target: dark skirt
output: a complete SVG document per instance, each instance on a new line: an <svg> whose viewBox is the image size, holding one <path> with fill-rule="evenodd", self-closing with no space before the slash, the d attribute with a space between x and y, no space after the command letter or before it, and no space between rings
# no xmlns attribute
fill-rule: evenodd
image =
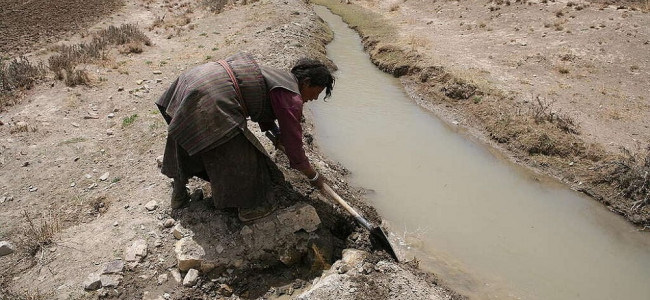
<svg viewBox="0 0 650 300"><path fill-rule="evenodd" d="M210 182L214 204L217 209L230 208L252 208L273 200L273 182L271 174L272 163L266 155L260 152L244 134L241 130L238 129L228 141L191 156L177 143L170 137L168 137L163 160L162 173L171 178L177 178L184 180L196 176Z"/></svg>

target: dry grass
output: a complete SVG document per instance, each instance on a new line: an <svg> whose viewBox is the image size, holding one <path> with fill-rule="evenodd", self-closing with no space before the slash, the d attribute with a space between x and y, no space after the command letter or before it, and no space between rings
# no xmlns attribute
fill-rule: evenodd
<svg viewBox="0 0 650 300"><path fill-rule="evenodd" d="M5 63L0 58L0 112L6 107L16 103L16 96L14 95L14 91L24 89L28 89L32 88L35 82L45 77L47 70L43 63L33 63L24 57L16 58Z"/></svg>
<svg viewBox="0 0 650 300"><path fill-rule="evenodd" d="M122 46L119 51L124 54L129 53L141 53L144 49L144 45L151 46L151 40L133 24L124 24L119 27L111 26L96 33L91 42L72 45L64 45L53 48L59 53L51 56L48 60L50 70L54 73L57 79L61 80L65 80L66 85L70 86L83 85L88 85L91 81L87 73L83 70L76 70L76 65L84 63L92 63L107 59L107 54L109 46L114 45Z"/></svg>
<svg viewBox="0 0 650 300"><path fill-rule="evenodd" d="M538 95L532 97L533 99L532 104L534 105L530 111L531 115L536 123L548 122L554 124L561 130L566 133L578 134L578 126L574 120L569 116L565 114L558 112L551 111L552 101L547 101Z"/></svg>
<svg viewBox="0 0 650 300"><path fill-rule="evenodd" d="M204 0L202 4L209 8L209 10L216 13L220 13L223 9L229 2L228 0Z"/></svg>
<svg viewBox="0 0 650 300"><path fill-rule="evenodd" d="M23 230L23 244L31 255L35 255L39 251L45 246L53 243L55 235L62 230L60 219L58 215L48 211L37 224L27 211L23 211L23 216L28 224Z"/></svg>
<svg viewBox="0 0 650 300"><path fill-rule="evenodd" d="M627 149L621 148L622 154L618 159L605 162L598 169L601 175L595 183L605 183L614 185L620 190L621 196L631 200L632 204L629 209L631 213L635 213L650 203L650 184L649 180L650 166L650 145L645 150L637 153L633 153Z"/></svg>

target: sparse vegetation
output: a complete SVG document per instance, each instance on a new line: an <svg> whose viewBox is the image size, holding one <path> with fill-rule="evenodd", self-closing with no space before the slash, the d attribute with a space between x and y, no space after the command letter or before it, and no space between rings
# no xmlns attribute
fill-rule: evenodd
<svg viewBox="0 0 650 300"><path fill-rule="evenodd" d="M622 155L617 159L605 162L597 168L603 174L599 178L596 183L600 183L613 184L621 190L621 195L633 201L629 209L629 213L635 213L650 203L650 184L649 180L650 166L650 146L636 154L624 148L621 149Z"/></svg>
<svg viewBox="0 0 650 300"><path fill-rule="evenodd" d="M137 114L133 114L133 115L123 118L122 125L122 127L127 127L134 123L138 116Z"/></svg>
<svg viewBox="0 0 650 300"><path fill-rule="evenodd" d="M141 53L143 50L143 45L151 45L151 41L133 24L125 24L119 27L110 26L106 29L97 32L91 42L72 45L63 45L53 48L60 53L51 56L48 60L50 70L54 73L57 79L61 80L65 80L66 85L70 86L81 85L86 85L90 83L90 78L85 70L76 70L76 65L84 63L92 63L101 60L105 60L107 56L108 45L121 45L120 53Z"/></svg>
<svg viewBox="0 0 650 300"><path fill-rule="evenodd" d="M578 127L574 120L570 117L568 115L557 112L557 113L551 110L552 102L547 101L538 95L533 97L532 105L532 109L530 111L532 117L535 122L538 123L546 122L554 124L561 130L566 133L578 134Z"/></svg>
<svg viewBox="0 0 650 300"><path fill-rule="evenodd" d="M54 237L61 229L61 223L58 215L51 212L52 211L47 211L43 217L37 224L27 211L23 211L23 216L27 224L23 231L23 241L24 246L31 255L34 255L43 248L43 246L49 245L54 242Z"/></svg>

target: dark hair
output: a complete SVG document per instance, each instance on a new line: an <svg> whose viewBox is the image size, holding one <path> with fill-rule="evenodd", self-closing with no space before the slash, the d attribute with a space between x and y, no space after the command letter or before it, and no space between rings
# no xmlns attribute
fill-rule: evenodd
<svg viewBox="0 0 650 300"><path fill-rule="evenodd" d="M303 84L305 79L309 78L309 85L314 86L320 86L326 88L326 93L325 98L330 98L335 79L326 66L318 60L307 58L300 58L290 71L297 77L299 84Z"/></svg>

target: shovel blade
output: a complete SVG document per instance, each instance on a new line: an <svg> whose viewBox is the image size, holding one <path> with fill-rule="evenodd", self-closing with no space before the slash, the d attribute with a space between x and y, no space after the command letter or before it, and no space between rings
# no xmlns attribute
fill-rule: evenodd
<svg viewBox="0 0 650 300"><path fill-rule="evenodd" d="M399 260L385 233L381 227L375 227L370 230L370 235L371 243L374 248L380 248L384 250L397 262L399 262Z"/></svg>

